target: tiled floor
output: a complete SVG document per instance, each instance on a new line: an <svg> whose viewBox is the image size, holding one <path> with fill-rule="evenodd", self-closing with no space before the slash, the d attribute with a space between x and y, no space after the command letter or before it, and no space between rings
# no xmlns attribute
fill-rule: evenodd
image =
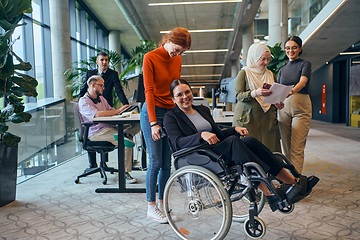
<svg viewBox="0 0 360 240"><path fill-rule="evenodd" d="M0 240L31 239L138 239L179 239L168 224L159 224L146 218L147 203L144 194L99 194L94 191L96 187L103 187L99 175L90 176L83 179L80 184L73 183L76 177L87 164L86 154L66 163L54 169L18 185L16 201L0 209ZM267 232L263 239L307 239L311 240L320 239L360 239L360 142L356 136L360 136L360 129L346 127L342 125L314 122L308 138L304 170L305 175L317 175L321 180L310 196L296 204L295 210L291 214L285 215L279 212L272 213L267 205L259 215L266 224ZM242 223L233 223L228 234L225 239L249 239L244 232ZM145 173L140 171L134 171L132 175L140 180L136 187L145 187ZM108 187L114 187L117 183L117 175L109 175ZM116 154L112 154L110 161L110 165L116 166ZM339 134L344 131L348 132L346 136Z"/></svg>

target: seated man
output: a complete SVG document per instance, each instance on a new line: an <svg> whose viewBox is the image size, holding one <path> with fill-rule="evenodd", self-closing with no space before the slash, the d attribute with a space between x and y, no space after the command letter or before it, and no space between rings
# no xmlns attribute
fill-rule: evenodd
<svg viewBox="0 0 360 240"><path fill-rule="evenodd" d="M90 121L89 119L96 117L102 117L118 115L120 112L126 108L126 106L121 107L120 109L116 109L110 106L107 101L102 95L104 88L104 82L103 78L97 75L94 75L89 78L87 82L88 86L88 92L84 96L80 98L79 103L79 110L85 121ZM106 141L110 142L115 145L118 144L114 137L118 132L117 128L109 124L99 123L99 124L91 126L89 130L89 140L94 141ZM138 181L129 174L132 168L132 148L125 147L125 175L127 183L134 183ZM127 126L124 130L124 132L134 136L140 131L140 127L135 128L132 126ZM124 146L128 145L126 142Z"/></svg>

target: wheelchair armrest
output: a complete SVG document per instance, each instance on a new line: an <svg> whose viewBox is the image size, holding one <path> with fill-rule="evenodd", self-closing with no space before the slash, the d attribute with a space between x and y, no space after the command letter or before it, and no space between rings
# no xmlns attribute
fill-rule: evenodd
<svg viewBox="0 0 360 240"><path fill-rule="evenodd" d="M175 158L179 158L181 157L189 154L196 151L197 150L202 148L209 145L207 144L209 143L205 142L203 143L202 143L198 145L193 146L181 149L177 151L173 152L174 159Z"/></svg>

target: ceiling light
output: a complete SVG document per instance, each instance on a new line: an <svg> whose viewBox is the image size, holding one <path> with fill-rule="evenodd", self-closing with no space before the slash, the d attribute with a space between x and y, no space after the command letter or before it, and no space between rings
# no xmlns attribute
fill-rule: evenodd
<svg viewBox="0 0 360 240"><path fill-rule="evenodd" d="M229 50L227 49L214 49L210 50L187 50L186 53L201 53L216 52L226 52Z"/></svg>
<svg viewBox="0 0 360 240"><path fill-rule="evenodd" d="M230 31L234 31L234 29L230 28L228 29L212 29L196 30L188 30L188 32L193 33L211 32L221 32ZM163 34L164 32L165 34L171 32L169 31L161 31L159 32Z"/></svg>
<svg viewBox="0 0 360 240"><path fill-rule="evenodd" d="M221 76L221 74L209 74L207 75L181 75L181 78L196 77L212 77Z"/></svg>
<svg viewBox="0 0 360 240"><path fill-rule="evenodd" d="M340 55L356 55L360 54L360 52L344 52L340 53Z"/></svg>
<svg viewBox="0 0 360 240"><path fill-rule="evenodd" d="M211 67L220 66L224 66L224 64L194 64L192 65L182 65L182 67Z"/></svg>
<svg viewBox="0 0 360 240"><path fill-rule="evenodd" d="M191 86L191 88L205 88L205 86Z"/></svg>
<svg viewBox="0 0 360 240"><path fill-rule="evenodd" d="M360 62L360 61L352 61L352 63L359 64Z"/></svg>
<svg viewBox="0 0 360 240"><path fill-rule="evenodd" d="M159 3L150 3L147 5L152 6L161 6L178 5L183 5L200 4L205 4L222 3L231 3L242 2L242 0L223 0L221 1L201 1L183 2L177 2Z"/></svg>

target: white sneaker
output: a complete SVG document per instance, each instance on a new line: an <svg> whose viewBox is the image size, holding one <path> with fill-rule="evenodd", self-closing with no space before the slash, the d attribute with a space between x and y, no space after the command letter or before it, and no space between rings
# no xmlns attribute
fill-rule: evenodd
<svg viewBox="0 0 360 240"><path fill-rule="evenodd" d="M162 202L159 202L158 205L158 209L162 212L165 217L166 217L164 205ZM170 213L171 218L173 221L177 221L178 219L178 217L171 212Z"/></svg>
<svg viewBox="0 0 360 240"><path fill-rule="evenodd" d="M125 172L125 175L126 183L132 184L137 182L137 179L132 177L128 172Z"/></svg>
<svg viewBox="0 0 360 240"><path fill-rule="evenodd" d="M168 221L166 217L163 212L159 210L159 208L155 205L157 204L152 204L154 205L148 205L147 217L152 219L160 223L167 223Z"/></svg>

